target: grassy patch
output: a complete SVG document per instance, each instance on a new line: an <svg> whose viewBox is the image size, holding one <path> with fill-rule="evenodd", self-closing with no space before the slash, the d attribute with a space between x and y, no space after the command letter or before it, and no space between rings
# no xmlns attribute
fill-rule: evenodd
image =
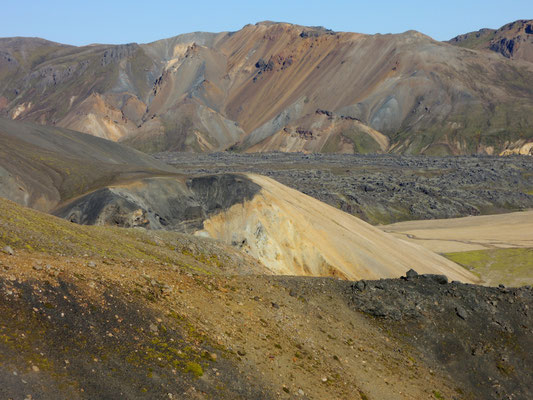
<svg viewBox="0 0 533 400"><path fill-rule="evenodd" d="M350 129L350 130L342 132L342 136L346 137L348 139L353 143L353 147L354 153L362 154L381 153L381 148L378 142L376 142L372 136L364 132L358 130L354 128Z"/></svg>
<svg viewBox="0 0 533 400"><path fill-rule="evenodd" d="M510 249L493 249L443 254L449 259L459 264L478 275L490 283L495 285L501 283L511 286L516 286L525 285L533 283L533 248L514 248Z"/></svg>
<svg viewBox="0 0 533 400"><path fill-rule="evenodd" d="M469 34L466 38L461 41L456 43L451 43L460 47L474 49L480 49L487 48L490 42L495 36L496 31L487 31L479 35L475 33Z"/></svg>
<svg viewBox="0 0 533 400"><path fill-rule="evenodd" d="M189 372L193 373L196 377L201 377L203 374L203 368L197 363L193 362L189 362L186 364L185 371L185 372Z"/></svg>
<svg viewBox="0 0 533 400"><path fill-rule="evenodd" d="M83 226L37 211L23 207L13 202L0 198L0 248L9 245L17 251L33 252L64 255L132 259L161 262L185 268L203 275L210 275L235 266L235 259L225 254L218 245L175 232L155 231L104 226ZM188 250L189 245L194 251Z"/></svg>
<svg viewBox="0 0 533 400"><path fill-rule="evenodd" d="M439 391L435 390L434 389L433 394L435 398L440 400L444 400L444 397Z"/></svg>

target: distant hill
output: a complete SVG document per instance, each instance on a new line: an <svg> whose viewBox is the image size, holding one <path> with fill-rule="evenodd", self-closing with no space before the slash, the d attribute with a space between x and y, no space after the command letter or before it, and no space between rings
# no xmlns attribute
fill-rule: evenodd
<svg viewBox="0 0 533 400"><path fill-rule="evenodd" d="M0 114L13 119L31 120L44 124L65 127L128 144L149 153L170 150L205 152L225 150L244 151L283 151L369 153L390 152L413 154L451 154L527 152L533 139L533 64L520 62L530 56L526 45L514 45L510 60L490 52L479 52L437 41L411 30L402 34L366 35L331 31L323 28L298 26L284 23L262 22L230 33L192 33L147 44L68 46L33 38L0 38ZM455 41L465 47L469 43L485 41L484 33L477 38ZM522 30L529 36L530 25L524 22Z"/></svg>
<svg viewBox="0 0 533 400"><path fill-rule="evenodd" d="M508 58L533 62L533 20L520 20L507 24L497 30L491 29L482 29L478 31L460 35L450 40L449 43L466 48L482 50L490 50L499 53Z"/></svg>
<svg viewBox="0 0 533 400"><path fill-rule="evenodd" d="M132 178L174 173L176 170L154 159L148 155L122 145L86 134L65 129L45 126L25 121L16 121L0 118L0 196L43 211L49 211L63 201L77 196L107 184Z"/></svg>

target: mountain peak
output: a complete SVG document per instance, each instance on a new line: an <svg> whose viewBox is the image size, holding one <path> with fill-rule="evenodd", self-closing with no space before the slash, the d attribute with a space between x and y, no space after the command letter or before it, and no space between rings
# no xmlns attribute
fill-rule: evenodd
<svg viewBox="0 0 533 400"><path fill-rule="evenodd" d="M499 53L505 57L508 58L533 62L533 20L518 20L507 24L498 29L494 29L484 28L478 31L460 35L448 41L448 43L467 48L479 50L488 50Z"/></svg>

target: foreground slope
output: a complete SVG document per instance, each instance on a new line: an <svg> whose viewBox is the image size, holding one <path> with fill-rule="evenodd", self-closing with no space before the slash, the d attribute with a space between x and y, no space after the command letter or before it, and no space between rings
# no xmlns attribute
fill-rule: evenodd
<svg viewBox="0 0 533 400"><path fill-rule="evenodd" d="M14 255L0 253L0 390L1 398L73 399L116 398L145 399L161 398L228 399L413 399L438 398L491 399L531 397L531 340L533 296L531 289L502 289L443 282L430 276L353 283L334 279L235 275L243 271L238 265L253 265L253 260L213 241L168 232L80 226L0 199L1 247L11 245Z"/></svg>
<svg viewBox="0 0 533 400"><path fill-rule="evenodd" d="M506 59L497 54L475 51L438 42L415 31L392 35L361 35L280 23L262 22L231 33L192 33L143 45L131 44L116 46L96 45L77 48L34 39L14 38L0 40L0 113L15 119L25 119L67 127L114 140L123 140L148 153L167 150L216 151L230 148L241 151L378 152L441 154L500 153L506 150L529 152L533 130L532 110L533 66L529 63Z"/></svg>

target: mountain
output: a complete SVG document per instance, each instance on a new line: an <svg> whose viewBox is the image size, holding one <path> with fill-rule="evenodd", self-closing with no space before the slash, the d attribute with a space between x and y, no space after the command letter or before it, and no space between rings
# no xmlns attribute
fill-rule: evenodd
<svg viewBox="0 0 533 400"><path fill-rule="evenodd" d="M41 126L33 123L0 119L0 195L24 205L45 211L82 225L107 225L123 227L140 227L150 230L179 232L211 236L248 253L269 273L318 276L337 276L345 279L397 277L413 266L422 272L443 274L464 282L477 282L478 279L454 263L419 246L407 244L351 216L274 181L251 174L235 174L185 175L145 154L116 143L90 135L59 128ZM226 234L218 235L209 228L217 224ZM319 235L323 231L339 240L327 240ZM237 218L249 214L254 218Z"/></svg>
<svg viewBox="0 0 533 400"><path fill-rule="evenodd" d="M149 153L167 150L196 151L287 151L365 153L386 152L436 154L527 152L533 137L533 65L491 53L475 51L436 41L418 32L409 31L402 34L370 35L332 31L318 27L305 27L283 23L264 22L247 26L236 32L187 34L147 44L68 46L36 39L14 38L0 39L0 113L13 119L25 119L81 131L127 144Z"/></svg>
<svg viewBox="0 0 533 400"><path fill-rule="evenodd" d="M497 30L491 29L482 29L478 31L460 35L447 42L461 47L479 50L490 50L499 53L508 58L518 60L533 62L533 20L520 20L507 24Z"/></svg>

